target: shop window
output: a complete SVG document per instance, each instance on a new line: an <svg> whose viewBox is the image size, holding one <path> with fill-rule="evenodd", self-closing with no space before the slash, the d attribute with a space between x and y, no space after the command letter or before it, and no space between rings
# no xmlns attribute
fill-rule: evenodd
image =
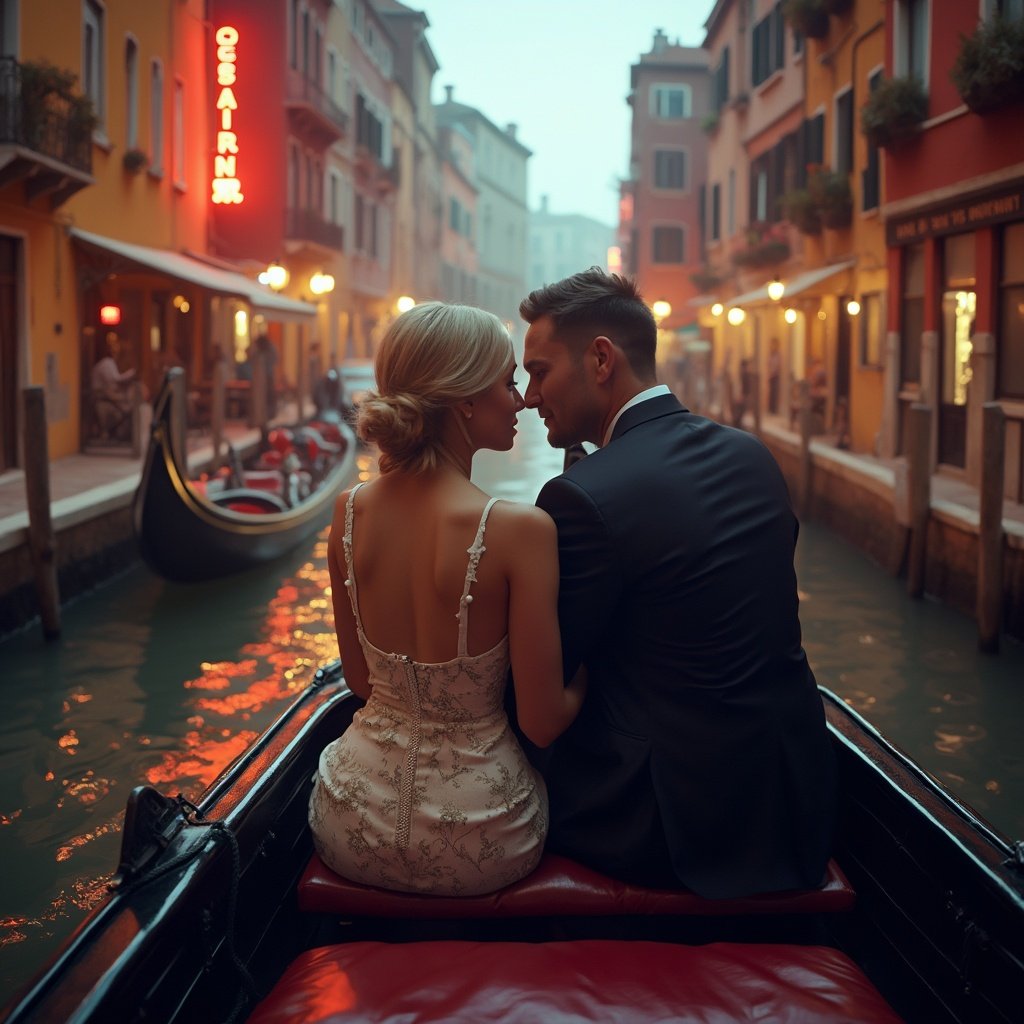
<svg viewBox="0 0 1024 1024"><path fill-rule="evenodd" d="M860 319L860 362L863 367L878 368L883 367L884 353L883 343L884 325L882 296L878 292L862 296Z"/></svg>
<svg viewBox="0 0 1024 1024"><path fill-rule="evenodd" d="M905 247L903 251L903 293L901 307L901 336L900 355L902 384L919 383L921 378L921 338L924 328L925 253L923 243Z"/></svg>
<svg viewBox="0 0 1024 1024"><path fill-rule="evenodd" d="M682 190L686 188L686 152L681 150L655 150L655 187L663 189Z"/></svg>
<svg viewBox="0 0 1024 1024"><path fill-rule="evenodd" d="M652 258L655 263L668 263L679 264L685 262L685 242L684 229L680 227L664 227L654 227L652 236L653 246Z"/></svg>
<svg viewBox="0 0 1024 1024"><path fill-rule="evenodd" d="M1002 233L1001 247L1000 306L999 310L997 391L1001 397L1024 399L1024 222L1006 226Z"/></svg>

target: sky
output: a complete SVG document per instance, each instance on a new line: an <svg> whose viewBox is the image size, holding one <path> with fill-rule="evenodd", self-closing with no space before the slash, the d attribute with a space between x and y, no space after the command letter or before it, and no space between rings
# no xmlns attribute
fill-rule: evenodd
<svg viewBox="0 0 1024 1024"><path fill-rule="evenodd" d="M454 98L481 111L500 128L513 121L518 125L517 139L534 152L528 163L528 200L531 211L539 208L541 195L547 194L551 213L582 213L613 227L617 223L618 180L628 172L630 108L625 101L630 87L630 66L651 49L655 30L662 27L671 43L698 47L704 40L703 26L714 0L407 0L407 5L424 11L429 19L428 40L441 67L434 78L434 102L444 102L444 85L455 85Z"/></svg>

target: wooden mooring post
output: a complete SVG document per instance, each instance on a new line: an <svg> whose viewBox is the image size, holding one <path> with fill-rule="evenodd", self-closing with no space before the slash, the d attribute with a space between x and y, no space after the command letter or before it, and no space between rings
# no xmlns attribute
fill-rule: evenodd
<svg viewBox="0 0 1024 1024"><path fill-rule="evenodd" d="M44 387L30 386L22 389L23 436L24 469L29 525L29 544L44 635L48 640L58 637L61 631L59 594L56 563L56 541L51 517L48 445Z"/></svg>
<svg viewBox="0 0 1024 1024"><path fill-rule="evenodd" d="M982 418L981 480L979 486L979 525L976 612L979 649L985 652L998 652L1003 598L1003 505L1005 438L1005 415L999 403L990 402L983 405Z"/></svg>
<svg viewBox="0 0 1024 1024"><path fill-rule="evenodd" d="M907 593L916 598L923 596L925 579L927 534L931 494L931 407L915 402L908 412L907 460L908 464L908 487L910 511L910 530L907 579Z"/></svg>
<svg viewBox="0 0 1024 1024"><path fill-rule="evenodd" d="M212 454L211 473L216 472L222 463L221 458L221 453L223 445L225 420L226 391L227 369L224 357L221 353L213 364L212 377L211 434Z"/></svg>

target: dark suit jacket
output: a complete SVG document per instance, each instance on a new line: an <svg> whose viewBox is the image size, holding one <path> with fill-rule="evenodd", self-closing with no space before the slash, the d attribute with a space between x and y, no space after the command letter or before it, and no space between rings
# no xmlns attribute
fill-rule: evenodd
<svg viewBox="0 0 1024 1024"><path fill-rule="evenodd" d="M821 701L801 644L794 559L797 525L780 470L770 452L753 436L689 413L670 394L642 402L621 416L610 443L544 486L536 502L557 522L562 584L558 601L567 679L583 660L589 672L589 691L578 719L540 758L551 800L550 847L620 877L660 884L680 884L708 897L721 897L816 886L822 878L829 852L834 812L834 766Z"/></svg>

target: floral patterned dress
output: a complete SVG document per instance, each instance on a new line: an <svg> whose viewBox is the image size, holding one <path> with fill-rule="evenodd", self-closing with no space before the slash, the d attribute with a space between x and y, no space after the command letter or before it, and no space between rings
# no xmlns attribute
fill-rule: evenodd
<svg viewBox="0 0 1024 1024"><path fill-rule="evenodd" d="M366 638L361 621L352 552L355 486L347 501L343 545L348 577L346 581L363 653L370 671L371 695L346 732L322 751L310 801L309 819L317 852L328 867L352 881L394 890L443 895L470 895L494 891L528 874L539 861L548 825L547 795L542 779L530 765L509 726L502 700L510 662L507 636L488 652L472 656L467 653L468 614L488 516L495 499L485 507L469 557L458 615L458 656L446 663L420 663L405 655L381 651Z"/></svg>

